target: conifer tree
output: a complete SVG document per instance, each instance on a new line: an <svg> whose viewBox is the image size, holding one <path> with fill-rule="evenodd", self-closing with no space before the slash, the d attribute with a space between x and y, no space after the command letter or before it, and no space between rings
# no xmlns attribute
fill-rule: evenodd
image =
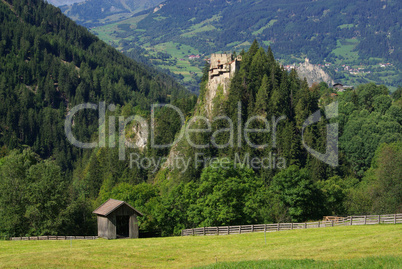
<svg viewBox="0 0 402 269"><path fill-rule="evenodd" d="M268 75L267 77L266 73L263 77L261 85L257 93L256 99L255 110L255 114L260 115L264 117L268 116L267 115L268 110L269 94L270 87Z"/></svg>
<svg viewBox="0 0 402 269"><path fill-rule="evenodd" d="M269 46L267 52L268 61L269 65L273 65L275 62L274 56L272 51L271 46Z"/></svg>
<svg viewBox="0 0 402 269"><path fill-rule="evenodd" d="M251 64L253 60L254 55L258 52L259 48L259 45L256 39L255 39L247 52L244 53L241 66L241 69L244 69L246 72L248 74Z"/></svg>
<svg viewBox="0 0 402 269"><path fill-rule="evenodd" d="M253 57L252 63L251 64L248 78L250 87L253 91L254 92L256 92L260 86L261 85L261 81L263 77L268 71L268 58L263 48L261 47L260 47Z"/></svg>

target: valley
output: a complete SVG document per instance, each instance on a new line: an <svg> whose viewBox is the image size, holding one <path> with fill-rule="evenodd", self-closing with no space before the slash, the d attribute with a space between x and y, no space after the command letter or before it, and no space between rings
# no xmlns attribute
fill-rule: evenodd
<svg viewBox="0 0 402 269"><path fill-rule="evenodd" d="M218 1L210 5L201 0L196 5L190 1L171 0L166 2L164 6L156 11L141 12L128 19L104 25L89 26L91 31L110 44L135 59L134 51L138 54L140 48L145 50L141 56L160 68L173 72L178 80L194 92L198 91L199 78L206 59L212 53L240 51L250 46L253 40L257 39L264 47L271 46L278 60L284 65L304 62L304 58L309 58L312 64L330 64L334 67L326 70L334 81L349 85L373 82L386 85L393 91L402 83L402 51L397 44L401 41L401 32L397 22L397 10L401 9L400 2L389 0L382 4L377 1L370 1L367 5L361 2L339 1L294 1L288 0L282 3L278 1L262 2L247 1L229 3ZM203 61L181 61L185 55L202 54ZM347 66L358 70L364 68L366 72L350 72L343 67ZM376 68L382 63L391 63L392 67L386 69ZM166 49L166 44L175 44L172 48ZM186 46L183 50L180 46Z"/></svg>

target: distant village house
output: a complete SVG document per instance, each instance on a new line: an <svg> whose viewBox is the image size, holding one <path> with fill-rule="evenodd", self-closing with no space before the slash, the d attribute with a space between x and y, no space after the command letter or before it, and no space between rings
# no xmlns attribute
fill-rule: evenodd
<svg viewBox="0 0 402 269"><path fill-rule="evenodd" d="M337 83L333 85L333 89L334 89L339 92L342 92L348 89L353 89L353 86L347 86L340 83Z"/></svg>

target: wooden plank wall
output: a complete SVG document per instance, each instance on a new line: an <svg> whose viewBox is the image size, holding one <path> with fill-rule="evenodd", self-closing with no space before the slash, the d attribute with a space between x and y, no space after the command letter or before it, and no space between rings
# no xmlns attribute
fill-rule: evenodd
<svg viewBox="0 0 402 269"><path fill-rule="evenodd" d="M339 218L335 220L327 221L310 222L302 223L285 223L265 224L247 225L229 226L207 227L202 227L182 230L182 236L199 235L217 235L240 234L254 232L269 232L298 229L320 228L340 226L361 225L384 224L402 224L402 213L398 214L376 215L349 216L344 218Z"/></svg>

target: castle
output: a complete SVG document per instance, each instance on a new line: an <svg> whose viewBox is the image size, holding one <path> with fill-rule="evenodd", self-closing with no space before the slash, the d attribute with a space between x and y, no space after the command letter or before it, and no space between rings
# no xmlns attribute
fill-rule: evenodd
<svg viewBox="0 0 402 269"><path fill-rule="evenodd" d="M230 84L230 79L234 76L235 72L239 69L242 56L240 55L234 58L232 54L212 54L210 60L210 64L208 80L208 90L205 97L208 105L206 107L207 115L211 115L213 108L213 104L212 100L219 94L225 96L227 96ZM220 92L218 94L218 88Z"/></svg>
<svg viewBox="0 0 402 269"><path fill-rule="evenodd" d="M230 80L233 76L235 72L239 67L242 58L241 54L234 59L233 60L232 54L212 54L210 60L209 79L208 83L208 87L211 89L217 87L220 83L223 87L225 93Z"/></svg>

